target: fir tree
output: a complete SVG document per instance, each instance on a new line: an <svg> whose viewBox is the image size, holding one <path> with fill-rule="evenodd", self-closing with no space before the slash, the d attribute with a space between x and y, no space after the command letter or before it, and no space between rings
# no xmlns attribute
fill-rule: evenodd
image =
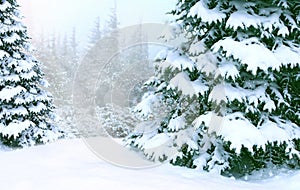
<svg viewBox="0 0 300 190"><path fill-rule="evenodd" d="M43 62L44 69L45 73L45 77L50 83L49 91L53 94L54 98L54 103L58 106L56 110L58 120L54 123L60 126L66 131L72 133L76 133L74 126L74 122L72 100L72 95L73 81L76 70L78 64L78 60L79 54L75 27L70 35L65 34L61 41L58 33L54 33L47 39L43 40L43 33L40 33L41 37L37 38L41 40L36 40L34 44L37 48L36 57Z"/></svg>
<svg viewBox="0 0 300 190"><path fill-rule="evenodd" d="M92 48L102 37L102 33L103 33L101 26L100 19L99 15L95 20L93 29L91 31L91 35L89 37L89 43L88 48Z"/></svg>
<svg viewBox="0 0 300 190"><path fill-rule="evenodd" d="M40 69L40 63L29 53L31 49L26 29L22 24L20 20L21 18L18 9L18 3L14 0L0 0L0 10L1 28L0 37L1 41L0 46L0 61L1 59L0 73L0 139L4 144L12 146L20 146L33 145L39 143L44 143L55 140L61 136L62 132L50 123L50 119L54 117L53 110L52 99L50 95L40 87L47 82L43 80L43 74Z"/></svg>
<svg viewBox="0 0 300 190"><path fill-rule="evenodd" d="M102 32L103 38L99 40L94 42L94 46L88 47L88 51L81 62L78 68L77 73L75 80L76 85L74 85L74 107L76 108L75 113L78 117L76 118L77 124L84 136L97 135L94 133L102 134L102 130L96 131L94 126L99 125L95 110L95 103L102 106L104 102L105 95L109 95L109 86L110 88L109 79L112 74L107 72L102 68L105 68L114 54L115 54L119 51L118 32L118 20L115 7L114 8L109 19ZM94 88L97 86L98 90ZM104 78L106 80L100 80Z"/></svg>
<svg viewBox="0 0 300 190"><path fill-rule="evenodd" d="M156 74L147 83L150 90L144 97L143 101L136 107L136 111L146 118L158 117L159 121L151 131L137 130L128 139L128 143L141 149L149 159L158 160L170 159L172 164L212 171L216 171L225 175L240 177L262 168L277 166L287 166L291 168L299 168L300 164L299 143L300 135L299 124L299 95L300 43L299 39L300 9L300 1L290 0L191 0L187 1L179 1L175 10L171 12L176 18L174 24L179 32L174 34L175 38L184 35L186 40L177 47L160 53L157 57Z"/></svg>

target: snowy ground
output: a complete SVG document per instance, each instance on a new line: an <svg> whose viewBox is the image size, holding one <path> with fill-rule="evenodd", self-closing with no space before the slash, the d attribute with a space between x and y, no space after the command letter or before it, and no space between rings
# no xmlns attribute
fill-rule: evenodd
<svg viewBox="0 0 300 190"><path fill-rule="evenodd" d="M123 168L110 164L102 160L98 157L88 148L83 140L79 139L72 139L70 140L61 140L52 144L11 151L0 150L0 166L1 170L0 177L0 186L1 190L78 190L120 189L124 190L128 189L132 190L137 189L183 189L212 190L217 189L228 190L226 189L235 190L239 189L264 190L268 189L277 190L296 190L300 189L300 172L287 175L280 175L267 180L247 182L227 178L194 170L176 167L166 164L146 169L135 169L137 170Z"/></svg>

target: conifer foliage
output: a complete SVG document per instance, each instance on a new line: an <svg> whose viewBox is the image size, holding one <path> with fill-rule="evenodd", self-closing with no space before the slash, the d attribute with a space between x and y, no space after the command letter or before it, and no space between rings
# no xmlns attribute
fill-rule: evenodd
<svg viewBox="0 0 300 190"><path fill-rule="evenodd" d="M21 18L18 9L18 5L16 0L0 0L0 18L1 22L0 27L0 139L3 144L14 146L25 146L52 141L62 136L62 132L57 128L48 122L54 116L53 112L52 97L40 87L48 82L43 80L43 74L40 69L40 64L30 53L31 49L26 29L21 22Z"/></svg>
<svg viewBox="0 0 300 190"><path fill-rule="evenodd" d="M299 140L300 136L300 101L299 93L300 79L300 3L296 0L179 0L175 9L171 12L176 19L172 25L176 27L173 39L185 36L185 40L177 47L162 51L156 58L156 74L146 84L149 90L135 110L145 119L160 120L152 124L152 130L138 129L128 138L128 143L142 150L149 159L156 160L163 160L170 159L171 163L192 168L198 168L210 171L215 171L230 176L241 177L263 168L285 166L292 168L300 168Z"/></svg>

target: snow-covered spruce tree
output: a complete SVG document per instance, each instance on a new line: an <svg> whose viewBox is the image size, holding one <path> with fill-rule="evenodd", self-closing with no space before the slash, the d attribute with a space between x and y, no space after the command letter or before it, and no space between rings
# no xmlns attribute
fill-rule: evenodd
<svg viewBox="0 0 300 190"><path fill-rule="evenodd" d="M284 166L290 168L300 168L300 162L300 132L299 127L300 101L300 74L299 70L300 54L300 13L300 2L296 0L191 0L183 1L179 0L175 10L171 12L177 19L172 25L176 26L175 33L177 38L184 34L186 40L178 47L161 52L157 57L156 74L146 84L150 89L136 109L140 114L146 118L160 117L160 122L153 123L152 130L138 129L128 138L128 143L142 150L149 159L158 160L170 159L172 164L218 172L224 175L240 177L263 168ZM160 113L155 113L160 106L164 108ZM163 110L170 112L163 115Z"/></svg>
<svg viewBox="0 0 300 190"><path fill-rule="evenodd" d="M140 25L133 33L131 36L129 36L131 43L135 45L129 47L124 44L120 43L120 47L124 47L113 59L111 59L109 64L114 66L107 65L108 71L112 76L106 75L105 80L109 79L108 84L110 84L112 89L111 94L106 94L110 99L101 99L106 105L97 107L96 110L97 117L100 121L102 126L111 137L118 138L122 138L128 136L136 125L140 123L140 119L133 113L131 111L132 106L137 104L141 100L141 96L145 93L141 87L143 85L145 77L149 77L153 75L153 68L150 67L148 61L148 48L147 44L143 44L146 38L142 32L142 26ZM99 91L103 93L107 93L101 84L99 87ZM126 38L128 40L128 34ZM121 39L120 42L124 42ZM121 69L115 69L116 67Z"/></svg>
<svg viewBox="0 0 300 190"><path fill-rule="evenodd" d="M103 32L102 29L100 21L100 17L98 17L100 16L96 17L93 28L92 27L91 34L89 36L89 40L88 38L89 43L87 48L89 49L93 47L102 37Z"/></svg>
<svg viewBox="0 0 300 190"><path fill-rule="evenodd" d="M32 56L28 53L30 50L26 28L22 25L16 0L0 0L0 18L1 22L0 27L0 109L0 141L4 144L11 146L25 146L52 141L60 137L62 133L59 129L49 123L49 119L53 116L53 109L52 100L48 93L39 86L46 82L42 79L43 75L40 69L40 63Z"/></svg>

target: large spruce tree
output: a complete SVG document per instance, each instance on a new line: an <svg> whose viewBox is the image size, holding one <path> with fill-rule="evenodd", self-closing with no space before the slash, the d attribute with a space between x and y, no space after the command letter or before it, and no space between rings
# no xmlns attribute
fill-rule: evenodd
<svg viewBox="0 0 300 190"><path fill-rule="evenodd" d="M51 96L40 87L47 82L43 80L43 74L40 69L40 64L30 53L31 49L26 29L21 22L21 18L18 9L18 5L16 0L1 0L0 3L0 64L0 141L4 144L12 146L20 146L33 145L39 143L43 143L54 140L61 136L62 132L48 122L53 116L53 108Z"/></svg>
<svg viewBox="0 0 300 190"><path fill-rule="evenodd" d="M185 40L177 47L163 51L157 56L156 73L146 84L150 89L136 109L145 119L153 120L151 129L138 128L128 139L128 143L141 149L149 159L158 160L170 159L172 164L218 172L226 175L240 177L262 168L285 166L292 168L299 168L300 164L300 127L300 96L300 46L300 1L293 0L180 0L172 13L176 19L172 25L178 28L175 34L177 38L184 36Z"/></svg>

